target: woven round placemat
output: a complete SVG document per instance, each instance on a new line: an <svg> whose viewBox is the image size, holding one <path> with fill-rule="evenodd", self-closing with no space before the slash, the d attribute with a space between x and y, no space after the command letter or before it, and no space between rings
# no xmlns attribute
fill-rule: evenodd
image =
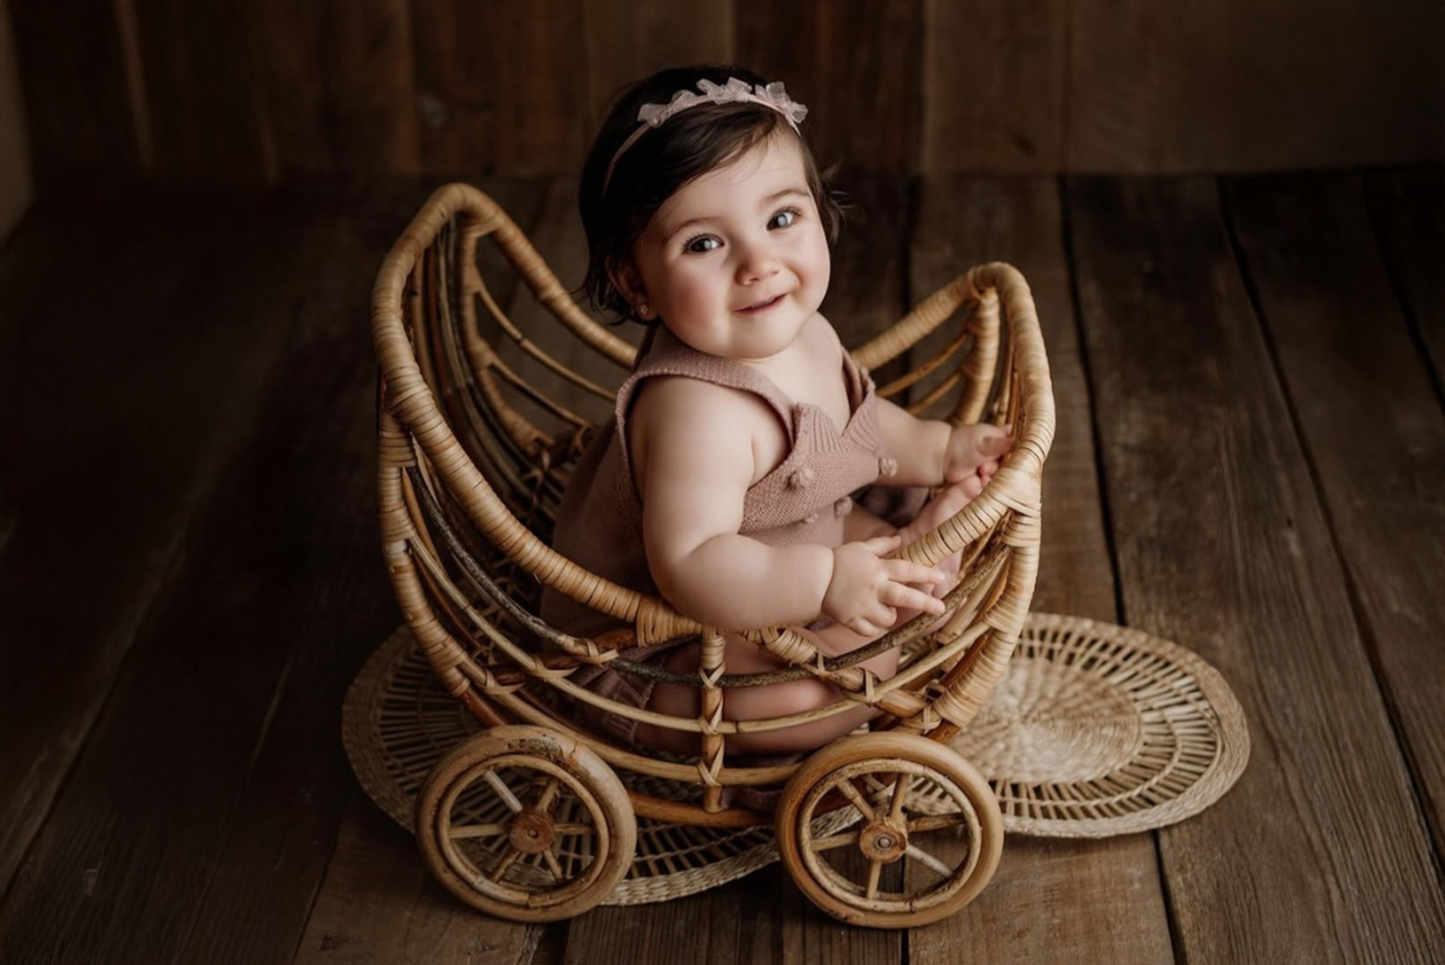
<svg viewBox="0 0 1445 965"><path fill-rule="evenodd" d="M1033 614L989 703L953 745L984 773L998 797L1008 832L1055 837L1102 837L1164 826L1195 814L1223 795L1242 772L1249 752L1244 714L1218 672L1182 646L1133 630L1076 617ZM383 811L411 830L414 803L426 775L448 750L481 728L460 703L444 691L403 626L378 648L352 684L343 711L343 740L358 781ZM637 854L628 877L604 903L635 904L681 897L731 881L778 860L771 828L712 829L638 818ZM688 790L667 781L619 771L628 789L675 800ZM814 833L832 834L847 824L847 808Z"/></svg>
<svg viewBox="0 0 1445 965"><path fill-rule="evenodd" d="M1005 673L982 711L953 741L954 748L984 773L998 798L1007 832L1036 836L1097 838L1148 830L1176 823L1210 806L1236 782L1247 762L1250 742L1243 710L1220 674L1196 654L1175 643L1136 630L1073 616L1031 613Z"/></svg>

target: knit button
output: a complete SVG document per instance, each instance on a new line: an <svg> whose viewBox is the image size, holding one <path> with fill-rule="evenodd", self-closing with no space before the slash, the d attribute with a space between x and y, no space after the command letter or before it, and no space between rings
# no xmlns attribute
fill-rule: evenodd
<svg viewBox="0 0 1445 965"><path fill-rule="evenodd" d="M898 463L896 459L886 455L879 458L878 465L878 469L880 477L890 477L896 474L898 470Z"/></svg>
<svg viewBox="0 0 1445 965"><path fill-rule="evenodd" d="M787 485L793 489L802 489L807 487L814 481L815 475L814 470L808 466L803 466L790 474L787 480Z"/></svg>
<svg viewBox="0 0 1445 965"><path fill-rule="evenodd" d="M836 501L833 508L835 515L840 518L845 517L852 511L854 503L851 498L845 496Z"/></svg>
<svg viewBox="0 0 1445 965"><path fill-rule="evenodd" d="M802 520L802 524L811 524L817 522L819 518L819 514L815 512L810 514Z"/></svg>

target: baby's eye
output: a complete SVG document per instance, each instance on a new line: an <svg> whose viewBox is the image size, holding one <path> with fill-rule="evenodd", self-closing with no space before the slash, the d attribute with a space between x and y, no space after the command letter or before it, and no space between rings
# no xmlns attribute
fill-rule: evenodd
<svg viewBox="0 0 1445 965"><path fill-rule="evenodd" d="M768 223L768 229L786 228L792 226L797 220L799 216L799 212L795 209L789 208L777 212Z"/></svg>
<svg viewBox="0 0 1445 965"><path fill-rule="evenodd" d="M688 240L684 245L684 251L688 253L706 253L716 249L721 243L716 237L709 235L699 235Z"/></svg>

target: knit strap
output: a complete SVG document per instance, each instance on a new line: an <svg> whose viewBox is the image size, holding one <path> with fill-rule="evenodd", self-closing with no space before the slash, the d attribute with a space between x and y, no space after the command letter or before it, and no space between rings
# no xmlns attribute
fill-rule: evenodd
<svg viewBox="0 0 1445 965"><path fill-rule="evenodd" d="M644 379L661 376L683 376L753 393L767 402L777 415L786 431L790 448L795 444L794 402L767 376L738 361L700 352L665 331L660 331L652 349L638 364L617 392L615 411L617 431L625 441L626 418L637 389Z"/></svg>

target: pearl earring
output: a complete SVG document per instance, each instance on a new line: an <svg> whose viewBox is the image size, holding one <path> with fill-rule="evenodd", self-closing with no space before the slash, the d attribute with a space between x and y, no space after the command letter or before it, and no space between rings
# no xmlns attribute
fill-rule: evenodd
<svg viewBox="0 0 1445 965"><path fill-rule="evenodd" d="M646 319L650 314L650 305L644 302L639 305L638 312L640 317Z"/></svg>

